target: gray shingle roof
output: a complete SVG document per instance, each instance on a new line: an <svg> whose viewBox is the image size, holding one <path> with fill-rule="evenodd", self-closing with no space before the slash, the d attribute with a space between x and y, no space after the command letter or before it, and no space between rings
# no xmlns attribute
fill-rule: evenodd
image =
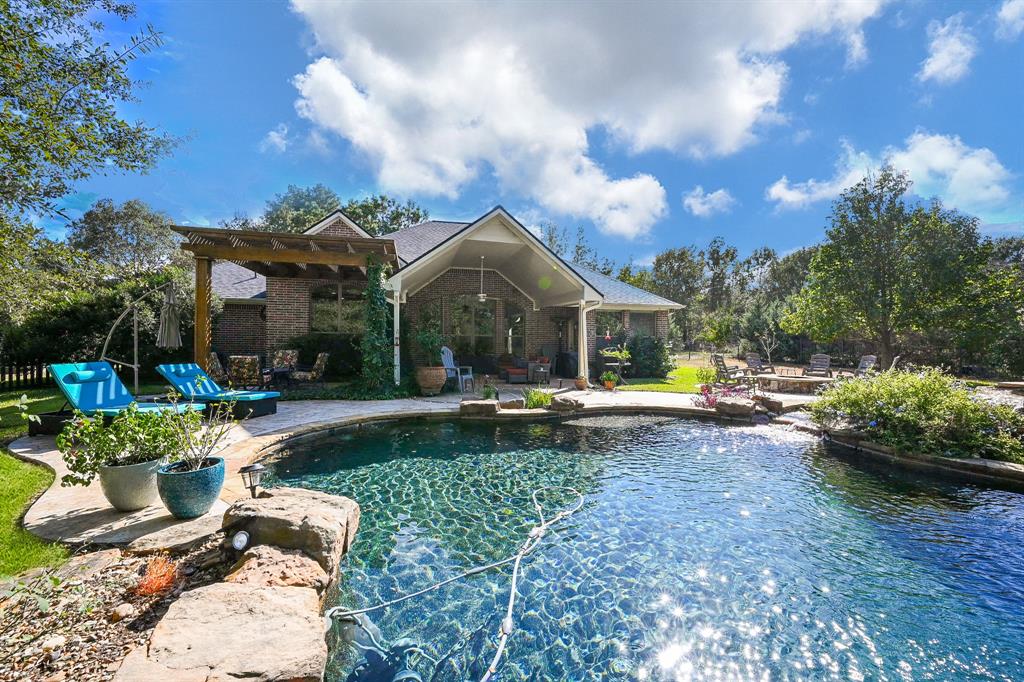
<svg viewBox="0 0 1024 682"><path fill-rule="evenodd" d="M418 258L435 246L467 226L470 223L430 220L410 226L383 236L385 238L394 240L398 255L405 263L409 263Z"/></svg>
<svg viewBox="0 0 1024 682"><path fill-rule="evenodd" d="M213 292L222 299L264 299L266 295L266 284L265 277L261 275L229 261L217 260L214 264L211 275Z"/></svg>
<svg viewBox="0 0 1024 682"><path fill-rule="evenodd" d="M679 304L611 277L574 263L568 263L577 273L603 294L605 305L614 306L626 306L631 305L672 308L679 307Z"/></svg>

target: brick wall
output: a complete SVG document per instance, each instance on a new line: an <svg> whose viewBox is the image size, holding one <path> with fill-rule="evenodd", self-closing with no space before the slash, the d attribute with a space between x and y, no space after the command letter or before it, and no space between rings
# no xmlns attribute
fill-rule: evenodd
<svg viewBox="0 0 1024 682"><path fill-rule="evenodd" d="M343 219L340 217L333 222L326 226L317 234L321 236L336 237L342 237L365 238L364 236L345 223Z"/></svg>
<svg viewBox="0 0 1024 682"><path fill-rule="evenodd" d="M222 312L213 320L212 345L215 351L231 354L265 354L267 340L264 316L265 307L262 303L256 304L225 303Z"/></svg>
<svg viewBox="0 0 1024 682"><path fill-rule="evenodd" d="M291 338L308 333L310 326L310 289L319 282L310 280L267 277L266 331L266 346L268 350L280 349Z"/></svg>

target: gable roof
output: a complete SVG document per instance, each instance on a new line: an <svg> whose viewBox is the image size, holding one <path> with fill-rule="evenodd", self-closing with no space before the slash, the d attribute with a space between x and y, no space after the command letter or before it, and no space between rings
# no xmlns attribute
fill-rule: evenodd
<svg viewBox="0 0 1024 682"><path fill-rule="evenodd" d="M398 255L405 263L410 263L418 258L442 242L456 234L471 223L464 222L428 220L388 234L387 237L394 241Z"/></svg>
<svg viewBox="0 0 1024 682"><path fill-rule="evenodd" d="M310 235L316 235L337 221L340 220L365 238L374 238L339 208L333 211L307 229L303 231L303 234Z"/></svg>
<svg viewBox="0 0 1024 682"><path fill-rule="evenodd" d="M670 300L575 263L567 263L570 267L578 272L602 292L604 296L603 307L628 307L633 306L648 307L652 309L676 309L684 307Z"/></svg>

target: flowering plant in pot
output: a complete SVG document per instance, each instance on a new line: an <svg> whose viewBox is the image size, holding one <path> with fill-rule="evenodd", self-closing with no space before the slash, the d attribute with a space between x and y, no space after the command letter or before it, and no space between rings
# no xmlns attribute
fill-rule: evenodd
<svg viewBox="0 0 1024 682"><path fill-rule="evenodd" d="M177 442L161 412L139 411L137 404L133 403L105 426L103 416L89 417L78 411L57 437L57 445L69 472L62 477L62 486L88 485L98 477L105 497L119 511L134 511L150 505L157 495L156 475L161 464L175 452Z"/></svg>
<svg viewBox="0 0 1024 682"><path fill-rule="evenodd" d="M232 416L234 403L216 403L209 409L207 423L203 424L202 413L192 410L178 412L169 410L163 414L175 441L175 449L170 462L160 467L157 472L157 488L161 499L167 509L175 518L182 519L196 518L207 513L219 497L224 482L225 472L224 458L212 456L233 424Z"/></svg>
<svg viewBox="0 0 1024 682"><path fill-rule="evenodd" d="M610 390L614 389L618 381L618 376L614 372L610 371L606 371L600 375L600 379L606 389Z"/></svg>
<svg viewBox="0 0 1024 682"><path fill-rule="evenodd" d="M426 396L437 395L442 390L447 379L447 372L441 361L441 353L443 342L439 324L435 321L422 323L416 334L416 341L425 359L425 364L417 367L415 372L416 380L422 394Z"/></svg>

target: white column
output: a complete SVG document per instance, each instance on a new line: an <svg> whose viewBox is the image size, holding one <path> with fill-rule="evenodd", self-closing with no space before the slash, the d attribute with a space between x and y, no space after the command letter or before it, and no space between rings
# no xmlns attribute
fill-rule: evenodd
<svg viewBox="0 0 1024 682"><path fill-rule="evenodd" d="M393 291L393 318L394 336L393 340L394 354L394 380L396 385L400 385L401 377L400 354L400 310L401 292L400 283L396 282Z"/></svg>
<svg viewBox="0 0 1024 682"><path fill-rule="evenodd" d="M578 374L589 379L588 340L586 318L586 305L584 300L580 300L579 307L578 336Z"/></svg>

